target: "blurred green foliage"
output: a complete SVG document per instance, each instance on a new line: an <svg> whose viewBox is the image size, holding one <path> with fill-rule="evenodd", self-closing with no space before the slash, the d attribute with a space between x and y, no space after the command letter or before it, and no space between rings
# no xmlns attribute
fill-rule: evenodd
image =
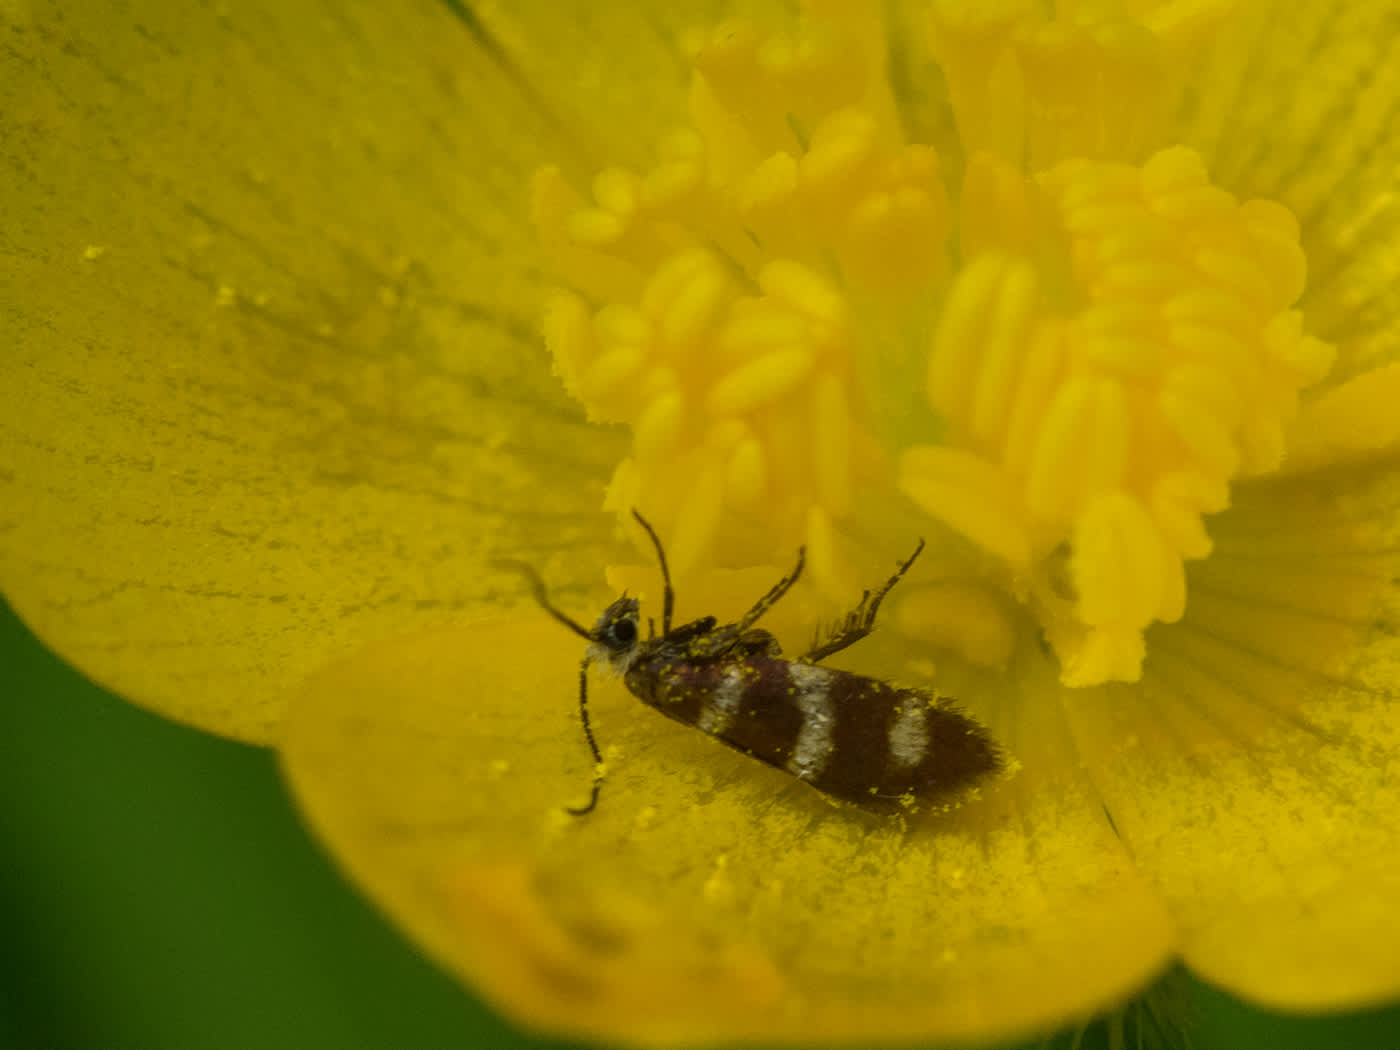
<svg viewBox="0 0 1400 1050"><path fill-rule="evenodd" d="M546 1048L572 1045L520 1037L407 945L342 879L306 836L281 785L272 753L190 731L134 708L96 687L45 650L4 606L0 616L0 922L3 963L0 1043L8 1047L119 1050L380 1050L384 1048Z"/></svg>
<svg viewBox="0 0 1400 1050"><path fill-rule="evenodd" d="M50 654L0 603L0 997L0 1046L62 1050L366 1050L491 1047L539 1050L577 1046L518 1034L419 955L344 883L297 823L270 753L187 730L132 707L98 688ZM1192 983L1189 1004L1199 1023L1192 1046L1233 1050L1395 1050L1400 1047L1400 1008L1330 1019L1300 1020L1264 1014ZM1106 1044L1105 1032L1094 1029L1081 1043L1085 1049Z"/></svg>

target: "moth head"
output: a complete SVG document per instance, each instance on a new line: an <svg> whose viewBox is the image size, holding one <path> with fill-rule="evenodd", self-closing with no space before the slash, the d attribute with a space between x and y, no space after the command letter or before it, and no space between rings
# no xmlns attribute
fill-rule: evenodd
<svg viewBox="0 0 1400 1050"><path fill-rule="evenodd" d="M625 673L638 656L641 644L641 636L639 626L639 600L623 595L606 608L588 634L590 642L587 653L588 659L592 662L605 663L614 673Z"/></svg>

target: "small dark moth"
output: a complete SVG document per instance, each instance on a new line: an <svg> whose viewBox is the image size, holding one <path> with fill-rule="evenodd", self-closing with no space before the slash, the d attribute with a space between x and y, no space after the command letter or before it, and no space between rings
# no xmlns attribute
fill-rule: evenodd
<svg viewBox="0 0 1400 1050"><path fill-rule="evenodd" d="M590 631L551 605L538 574L520 562L508 563L529 577L537 601L549 614L589 642L580 670L579 712L586 739L599 770L602 762L587 709L587 667L604 661L642 702L679 722L701 730L738 751L784 771L831 797L879 809L955 795L1002 768L1002 755L984 727L963 713L950 699L817 664L870 634L881 602L922 552L923 541L880 589L868 591L827 639L795 660L784 659L775 636L753 625L799 580L806 550L799 547L797 565L735 623L721 625L710 615L671 629L674 595L663 547L651 525L634 509L633 515L654 544L664 581L661 634L640 638L638 600L623 595L606 608ZM601 773L597 771L588 805L567 810L577 816L593 811L600 795Z"/></svg>

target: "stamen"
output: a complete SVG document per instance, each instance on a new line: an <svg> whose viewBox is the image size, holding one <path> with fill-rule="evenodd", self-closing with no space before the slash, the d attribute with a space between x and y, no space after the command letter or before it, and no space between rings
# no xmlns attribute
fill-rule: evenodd
<svg viewBox="0 0 1400 1050"><path fill-rule="evenodd" d="M548 170L536 179L535 220L569 290L550 304L545 337L566 385L595 419L631 425L633 454L617 468L606 502L622 516L639 504L654 518L680 578L703 567L772 563L805 542L812 586L836 604L914 537L942 525L926 565L958 566L948 608L972 617L977 629L954 630L929 598L897 618L904 628L979 665L1008 660L1013 638L1047 637L1071 686L1138 677L1149 626L1178 619L1187 605L1185 562L1212 554L1207 516L1225 508L1237 480L1400 438L1390 415L1357 406L1400 385L1393 373L1357 379L1308 409L1307 388L1326 377L1335 355L1294 308L1307 276L1296 219L1276 201L1240 201L1210 179L1198 154L1170 142L1167 118L1186 73L1226 19L1229 3L1148 6L1139 14L1056 14L1031 0L987 6L944 1L934 5L927 57L941 64L961 143L890 86L880 5L821 5L791 33L737 20L692 37L691 126L665 138L650 171L603 170L585 197ZM1347 432L1351 413L1372 421L1366 439ZM1302 405L1311 437L1294 424Z"/></svg>

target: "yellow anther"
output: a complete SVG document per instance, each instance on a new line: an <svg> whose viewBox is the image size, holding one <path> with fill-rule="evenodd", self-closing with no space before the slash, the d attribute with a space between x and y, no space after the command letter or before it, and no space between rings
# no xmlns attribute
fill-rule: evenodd
<svg viewBox="0 0 1400 1050"><path fill-rule="evenodd" d="M733 294L730 280L723 269L706 251L691 251L674 256L663 265L648 284L642 297L641 308L645 315L654 319L663 353L669 348L691 345L705 334Z"/></svg>
<svg viewBox="0 0 1400 1050"><path fill-rule="evenodd" d="M664 457L673 449L680 438L685 420L684 398L679 391L673 390L652 400L635 420L633 434L635 455L640 463L649 467L660 464Z"/></svg>
<svg viewBox="0 0 1400 1050"><path fill-rule="evenodd" d="M1173 295L1160 309L1161 318L1166 322L1188 324L1245 334L1257 327L1257 316L1240 299L1213 287L1197 286L1185 288Z"/></svg>
<svg viewBox="0 0 1400 1050"><path fill-rule="evenodd" d="M1002 273L996 300L991 309L982 345L983 358L970 405L970 430L980 442L993 443L1005 430L1031 327L1037 311L1040 288L1033 269L1027 264L1015 262Z"/></svg>
<svg viewBox="0 0 1400 1050"><path fill-rule="evenodd" d="M699 136L689 129L683 129L672 134L663 140L658 149L659 159L657 166L643 176L642 200L645 207L660 211L677 206L699 188L704 178L704 148Z"/></svg>
<svg viewBox="0 0 1400 1050"><path fill-rule="evenodd" d="M601 308L594 316L592 323L594 337L599 345L624 344L640 346L649 342L652 337L651 323L639 311L629 305L610 304Z"/></svg>
<svg viewBox="0 0 1400 1050"><path fill-rule="evenodd" d="M608 402L637 375L645 359L642 349L635 346L622 345L605 350L595 358L580 384L580 394L586 402Z"/></svg>
<svg viewBox="0 0 1400 1050"><path fill-rule="evenodd" d="M1120 625L1135 629L1150 621L1157 613L1166 589L1164 578L1168 555L1154 522L1139 502L1121 490L1109 490L1091 499L1078 519L1073 533L1072 578L1077 594L1079 620L1093 628Z"/></svg>
<svg viewBox="0 0 1400 1050"><path fill-rule="evenodd" d="M637 174L626 169L610 168L598 174L595 178L593 186L594 197L599 207L615 214L622 218L628 217L636 211L639 204L642 182Z"/></svg>
<svg viewBox="0 0 1400 1050"><path fill-rule="evenodd" d="M1141 167L1140 183L1143 193L1150 200L1206 185L1209 179L1203 160L1197 152L1184 146L1175 146L1156 151Z"/></svg>
<svg viewBox="0 0 1400 1050"><path fill-rule="evenodd" d="M1239 465L1239 452L1226 425L1208 413L1209 407L1194 400L1190 391L1166 385L1160 392L1155 406L1176 437L1181 441L1192 460L1209 474L1224 477L1232 477Z"/></svg>
<svg viewBox="0 0 1400 1050"><path fill-rule="evenodd" d="M1169 221L1202 225L1215 222L1227 222L1232 219L1237 205L1233 196L1212 185L1195 183L1153 195L1148 195L1146 203L1152 211Z"/></svg>
<svg viewBox="0 0 1400 1050"><path fill-rule="evenodd" d="M974 390L977 375L982 363L982 351L991 317L997 306L1003 287L1009 282L1008 272L1024 264L1005 256L985 254L963 269L947 300L933 341L928 363L927 386L929 400L936 409L954 418L964 410Z"/></svg>
<svg viewBox="0 0 1400 1050"><path fill-rule="evenodd" d="M740 420L732 418L725 418L712 423L707 429L704 441L707 453L716 460L727 458L727 454L749 436L749 428Z"/></svg>
<svg viewBox="0 0 1400 1050"><path fill-rule="evenodd" d="M808 321L801 316L788 312L769 309L749 308L735 313L717 334L715 348L727 360L754 357L805 342L809 328Z"/></svg>
<svg viewBox="0 0 1400 1050"><path fill-rule="evenodd" d="M740 415L775 401L789 393L806 380L816 363L814 352L805 347L799 347L768 354L727 372L711 389L705 403L707 411L713 415Z"/></svg>
<svg viewBox="0 0 1400 1050"><path fill-rule="evenodd" d="M1263 338L1271 361L1288 370L1297 384L1305 386L1318 382L1329 373L1336 359L1336 348L1302 331L1303 320L1301 312L1290 310L1277 314L1265 328Z"/></svg>
<svg viewBox="0 0 1400 1050"><path fill-rule="evenodd" d="M1018 386L1004 439L1002 460L1008 473L1014 476L1023 476L1029 472L1031 461L1038 447L1041 424L1055 395L1066 364L1066 327L1056 323L1045 323L1035 334L1027 357L1018 377Z"/></svg>
<svg viewBox="0 0 1400 1050"><path fill-rule="evenodd" d="M1146 380L1160 374L1168 358L1168 348L1161 339L1150 334L1111 336L1098 336L1085 333L1077 347L1083 362L1124 378Z"/></svg>
<svg viewBox="0 0 1400 1050"><path fill-rule="evenodd" d="M830 516L818 506L813 506L807 513L805 521L805 538L810 576L820 592L832 597L857 593L860 583L849 570L842 554L843 542L837 533Z"/></svg>
<svg viewBox="0 0 1400 1050"><path fill-rule="evenodd" d="M768 477L763 447L756 438L749 437L740 441L729 455L726 488L728 496L738 506L747 509L759 506L767 491Z"/></svg>
<svg viewBox="0 0 1400 1050"><path fill-rule="evenodd" d="M1240 207L1241 217L1256 246L1253 256L1258 265L1266 269L1272 294L1271 305L1275 308L1285 307L1295 301L1302 293L1306 280L1306 259L1298 240L1299 232L1296 220L1291 212L1274 202L1257 200L1247 202Z"/></svg>
<svg viewBox="0 0 1400 1050"><path fill-rule="evenodd" d="M1071 640L1069 633L1049 628L1046 632L1061 658L1061 683L1071 687L1086 687L1114 681L1137 681L1147 652L1142 632L1126 625L1095 629Z"/></svg>
<svg viewBox="0 0 1400 1050"><path fill-rule="evenodd" d="M1126 263L1104 265L1094 280L1086 282L1086 289L1096 299L1110 299L1120 296L1164 296L1192 279L1188 268L1170 261L1140 260Z"/></svg>
<svg viewBox="0 0 1400 1050"><path fill-rule="evenodd" d="M1207 249L1197 252L1192 259L1196 267L1205 275L1252 304L1267 305L1272 296L1272 289L1266 276L1251 257L1242 251L1232 251Z"/></svg>
<svg viewBox="0 0 1400 1050"><path fill-rule="evenodd" d="M735 196L735 208L746 224L770 250L790 249L798 240L793 224L802 218L796 197L799 190L799 171L796 159L790 153L780 152L770 156L738 183Z"/></svg>
<svg viewBox="0 0 1400 1050"><path fill-rule="evenodd" d="M1187 363L1174 368L1168 373L1164 386L1164 395L1175 399L1178 403L1194 405L1211 417L1222 427L1228 430L1241 420L1243 409L1239 391L1224 369L1215 366L1216 358L1209 364L1203 362Z"/></svg>
<svg viewBox="0 0 1400 1050"><path fill-rule="evenodd" d="M1276 416L1255 415L1243 421L1240 428L1239 439L1241 454L1240 474L1245 477L1276 471L1282 464L1286 450L1282 417L1293 414L1281 409Z"/></svg>
<svg viewBox="0 0 1400 1050"><path fill-rule="evenodd" d="M973 259L985 252L1000 251L1022 257L1034 254L1035 217L1036 201L1033 184L1029 183L1020 169L986 152L977 154L970 159L964 177L959 216L961 247L965 259Z"/></svg>
<svg viewBox="0 0 1400 1050"><path fill-rule="evenodd" d="M1166 475L1153 486L1149 506L1154 519L1161 528L1166 540L1181 559L1199 559L1208 556L1212 549L1212 543L1205 529L1202 512L1210 503L1200 495L1200 477L1182 473ZM1210 509L1223 509L1217 506Z"/></svg>
<svg viewBox="0 0 1400 1050"><path fill-rule="evenodd" d="M626 229L626 224L623 218L611 212L600 209L588 209L573 213L568 219L567 230L570 237L575 243L590 247L604 247L618 240Z"/></svg>
<svg viewBox="0 0 1400 1050"><path fill-rule="evenodd" d="M806 190L817 199L832 199L838 194L849 192L865 167L873 161L877 143L878 127L872 116L863 109L849 108L832 115L817 128L799 167Z"/></svg>
<svg viewBox="0 0 1400 1050"><path fill-rule="evenodd" d="M672 571L682 576L697 564L710 545L719 527L724 506L725 488L725 470L722 464L707 461L696 476L688 478L679 501L674 528L667 549Z"/></svg>
<svg viewBox="0 0 1400 1050"><path fill-rule="evenodd" d="M947 242L951 227L951 214L937 153L927 147L911 146L884 156L863 171L864 177L844 189L844 204L831 203L834 213L841 215L836 242L842 254L844 275L863 293L897 303L912 300L927 292L943 274L948 260Z"/></svg>
<svg viewBox="0 0 1400 1050"><path fill-rule="evenodd" d="M633 407L649 403L653 400L667 395L680 388L681 380L674 368L659 363L647 369L638 381L636 390L631 400Z"/></svg>
<svg viewBox="0 0 1400 1050"><path fill-rule="evenodd" d="M845 383L836 376L828 373L819 376L813 384L812 421L811 431L813 435L812 460L817 500L829 514L843 516L849 511L851 499L852 430Z"/></svg>
<svg viewBox="0 0 1400 1050"><path fill-rule="evenodd" d="M790 260L778 260L764 267L759 276L760 287L776 301L834 329L844 326L848 311L846 300L840 291L811 268Z"/></svg>
<svg viewBox="0 0 1400 1050"><path fill-rule="evenodd" d="M1014 653L1017 637L1014 615L1005 600L988 587L963 581L953 581L911 588L901 596L894 611L894 621L899 630L910 638L951 651L975 666L997 669L1006 666Z"/></svg>
<svg viewBox="0 0 1400 1050"><path fill-rule="evenodd" d="M1071 518L1087 496L1118 483L1126 465L1131 424L1125 391L1114 379L1084 375L1064 381L1048 409L1031 462L1026 485L1026 503L1033 514L1053 521Z"/></svg>
<svg viewBox="0 0 1400 1050"><path fill-rule="evenodd" d="M991 463L965 452L947 448L921 446L906 450L900 466L900 488L930 515L942 521L1009 565L1018 574L1028 571L1031 558L1030 538L1024 530L1028 515L1008 479Z"/></svg>

